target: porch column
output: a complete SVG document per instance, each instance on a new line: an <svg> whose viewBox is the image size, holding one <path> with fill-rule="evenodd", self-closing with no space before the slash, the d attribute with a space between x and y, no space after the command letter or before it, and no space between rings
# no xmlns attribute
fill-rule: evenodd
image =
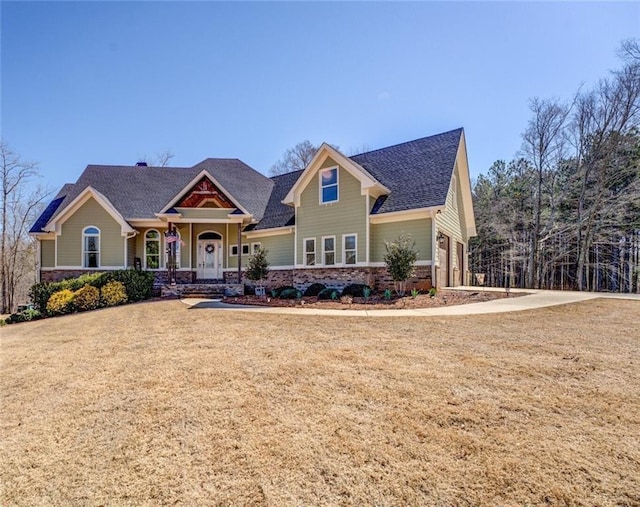
<svg viewBox="0 0 640 507"><path fill-rule="evenodd" d="M241 228L242 223L238 223L238 235L237 239L238 249L238 283L241 283L242 260L242 249Z"/></svg>

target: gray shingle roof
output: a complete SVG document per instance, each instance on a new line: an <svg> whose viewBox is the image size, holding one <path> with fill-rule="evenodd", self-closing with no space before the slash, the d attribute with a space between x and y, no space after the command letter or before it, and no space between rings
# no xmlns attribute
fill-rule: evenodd
<svg viewBox="0 0 640 507"><path fill-rule="evenodd" d="M372 209L372 213L384 213L444 205L453 171L458 148L463 130L459 128L451 131L368 152L350 157L350 159L364 167L374 178L391 190L390 195L379 198Z"/></svg>
<svg viewBox="0 0 640 507"><path fill-rule="evenodd" d="M286 205L281 202L295 183L303 171L302 170L275 176L271 178L274 184L267 206L264 218L252 230L258 230L295 225L295 213L293 207Z"/></svg>
<svg viewBox="0 0 640 507"><path fill-rule="evenodd" d="M54 198L48 205L35 222L29 232L32 233L39 233L44 232L43 229L56 212L71 189L73 189L74 184L65 184Z"/></svg>

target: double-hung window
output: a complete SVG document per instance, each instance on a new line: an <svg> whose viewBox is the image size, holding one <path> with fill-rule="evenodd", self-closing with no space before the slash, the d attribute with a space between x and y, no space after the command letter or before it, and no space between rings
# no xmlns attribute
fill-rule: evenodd
<svg viewBox="0 0 640 507"><path fill-rule="evenodd" d="M303 240L304 246L304 264L308 266L314 266L316 263L316 242L315 238L308 238Z"/></svg>
<svg viewBox="0 0 640 507"><path fill-rule="evenodd" d="M325 266L335 265L335 236L329 237L322 237L323 253L323 262Z"/></svg>
<svg viewBox="0 0 640 507"><path fill-rule="evenodd" d="M338 184L338 167L324 169L319 172L320 178L320 204L326 204L336 202L339 200Z"/></svg>
<svg viewBox="0 0 640 507"><path fill-rule="evenodd" d="M356 264L357 260L357 234L349 234L343 236L343 254L344 264Z"/></svg>
<svg viewBox="0 0 640 507"><path fill-rule="evenodd" d="M145 265L146 269L160 269L160 233L156 230L148 230L145 235Z"/></svg>
<svg viewBox="0 0 640 507"><path fill-rule="evenodd" d="M100 230L96 227L90 226L83 229L83 265L87 268L96 268L100 266L99 251L100 253Z"/></svg>

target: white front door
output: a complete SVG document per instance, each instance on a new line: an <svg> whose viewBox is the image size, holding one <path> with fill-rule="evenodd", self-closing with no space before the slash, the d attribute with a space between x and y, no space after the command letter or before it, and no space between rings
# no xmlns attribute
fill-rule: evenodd
<svg viewBox="0 0 640 507"><path fill-rule="evenodd" d="M197 270L197 279L220 279L222 271L222 242L218 240L198 240L197 259L198 263Z"/></svg>

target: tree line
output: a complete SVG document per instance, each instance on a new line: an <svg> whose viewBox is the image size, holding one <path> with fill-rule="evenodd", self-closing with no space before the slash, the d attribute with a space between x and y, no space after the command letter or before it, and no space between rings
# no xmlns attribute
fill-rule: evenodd
<svg viewBox="0 0 640 507"><path fill-rule="evenodd" d="M530 103L531 117L522 135L522 148L519 156L510 161L497 160L474 184L473 195L478 234L469 246L471 272L485 274L485 284L493 286L623 292L640 291L640 47L637 40L627 40L620 46L621 67L602 79L591 90L578 90L570 104L557 99L533 99Z"/></svg>

